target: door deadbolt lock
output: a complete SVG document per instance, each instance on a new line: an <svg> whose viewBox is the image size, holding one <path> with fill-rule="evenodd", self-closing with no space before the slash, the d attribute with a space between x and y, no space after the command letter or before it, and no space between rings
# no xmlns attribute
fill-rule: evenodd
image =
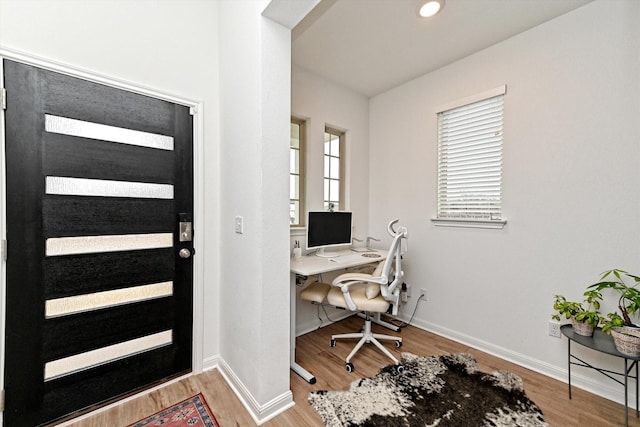
<svg viewBox="0 0 640 427"><path fill-rule="evenodd" d="M181 258L188 258L191 256L191 252L190 250L186 248L182 248L178 253Z"/></svg>
<svg viewBox="0 0 640 427"><path fill-rule="evenodd" d="M188 214L183 213L179 214L180 219L179 226L179 241L181 242L192 241L193 230L192 227L191 216Z"/></svg>

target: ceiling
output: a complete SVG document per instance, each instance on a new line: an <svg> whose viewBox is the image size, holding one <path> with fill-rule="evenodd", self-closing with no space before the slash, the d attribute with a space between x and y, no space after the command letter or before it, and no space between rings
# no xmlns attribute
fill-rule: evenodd
<svg viewBox="0 0 640 427"><path fill-rule="evenodd" d="M419 0L322 0L292 31L292 63L369 97L378 94L479 51L588 3L593 0L447 0L444 8L434 17L423 19L417 17L416 10Z"/></svg>

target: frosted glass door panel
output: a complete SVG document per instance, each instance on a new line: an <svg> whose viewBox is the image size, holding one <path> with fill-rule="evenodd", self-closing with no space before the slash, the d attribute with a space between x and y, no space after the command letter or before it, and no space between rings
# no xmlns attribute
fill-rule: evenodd
<svg viewBox="0 0 640 427"><path fill-rule="evenodd" d="M173 247L173 233L156 233L154 234L124 235L96 236L86 236L72 237L50 238L46 240L46 256L56 256L76 254L109 252Z"/></svg>
<svg viewBox="0 0 640 427"><path fill-rule="evenodd" d="M126 144L166 150L173 150L174 146L174 142L173 137L106 125L102 124L45 114L45 130L48 132L66 135Z"/></svg>
<svg viewBox="0 0 640 427"><path fill-rule="evenodd" d="M45 304L45 316L49 318L94 310L158 298L169 296L173 295L173 281L132 287L128 288L60 298L47 300Z"/></svg>
<svg viewBox="0 0 640 427"><path fill-rule="evenodd" d="M152 350L172 343L172 330L166 331L117 344L49 362L45 364L45 381L92 367L124 358L139 353Z"/></svg>
<svg viewBox="0 0 640 427"><path fill-rule="evenodd" d="M93 196L110 197L146 198L167 199L173 199L174 193L173 185L167 184L163 184L92 179L46 176L46 194L57 195Z"/></svg>

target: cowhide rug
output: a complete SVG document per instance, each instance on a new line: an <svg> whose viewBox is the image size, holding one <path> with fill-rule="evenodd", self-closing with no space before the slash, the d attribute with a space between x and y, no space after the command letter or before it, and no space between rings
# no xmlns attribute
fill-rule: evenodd
<svg viewBox="0 0 640 427"><path fill-rule="evenodd" d="M393 365L384 368L374 377L354 381L348 391L316 391L309 394L309 401L328 427L383 427L423 427L528 426L547 426L540 410L524 393L522 379L507 371L497 371L491 374L479 372L473 355L465 353L423 357L403 352L401 362L405 369L399 374Z"/></svg>

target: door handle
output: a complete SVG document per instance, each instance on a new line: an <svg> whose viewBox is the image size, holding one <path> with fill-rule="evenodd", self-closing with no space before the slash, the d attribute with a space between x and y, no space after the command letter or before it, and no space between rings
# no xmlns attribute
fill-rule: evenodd
<svg viewBox="0 0 640 427"><path fill-rule="evenodd" d="M185 259L190 257L191 256L191 252L190 250L186 248L182 248L178 253L180 257Z"/></svg>

